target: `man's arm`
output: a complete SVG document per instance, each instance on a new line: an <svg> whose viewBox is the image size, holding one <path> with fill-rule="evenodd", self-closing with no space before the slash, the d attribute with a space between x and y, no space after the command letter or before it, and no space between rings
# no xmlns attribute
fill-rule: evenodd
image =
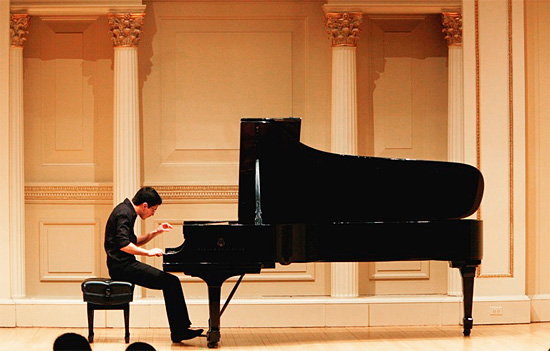
<svg viewBox="0 0 550 351"><path fill-rule="evenodd" d="M161 223L157 229L151 232L146 234L140 235L137 239L136 245L138 246L142 246L144 245L153 239L160 234L166 232L167 232L174 228L168 223ZM123 249L123 248L121 250L125 251ZM137 253L133 253L131 254L135 254ZM132 252L127 252L130 253Z"/></svg>
<svg viewBox="0 0 550 351"><path fill-rule="evenodd" d="M126 246L120 249L120 250L133 255L140 255L152 257L155 256L162 256L164 253L162 249L158 248L154 248L149 250L142 248L139 247L132 243L131 243Z"/></svg>

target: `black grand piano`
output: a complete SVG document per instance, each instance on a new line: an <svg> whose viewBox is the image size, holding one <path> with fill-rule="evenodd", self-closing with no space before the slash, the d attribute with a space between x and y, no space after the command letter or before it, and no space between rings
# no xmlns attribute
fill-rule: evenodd
<svg viewBox="0 0 550 351"><path fill-rule="evenodd" d="M314 149L299 142L301 120L297 118L275 119L241 119L241 129L238 221L184 221L184 243L176 248L167 248L163 260L163 270L171 272L183 272L187 275L199 277L207 283L209 296L209 313L208 348L217 347L220 337L220 318L245 273L260 273L262 268L273 268L277 262L285 265L297 262L344 262L422 260L444 260L460 270L463 283L464 335L469 335L473 324L472 314L473 286L476 269L482 259L482 221L473 219L465 219L477 210L481 202L484 183L479 169L460 163L367 157L335 154ZM221 287L226 278L240 276L225 304L220 311Z"/></svg>

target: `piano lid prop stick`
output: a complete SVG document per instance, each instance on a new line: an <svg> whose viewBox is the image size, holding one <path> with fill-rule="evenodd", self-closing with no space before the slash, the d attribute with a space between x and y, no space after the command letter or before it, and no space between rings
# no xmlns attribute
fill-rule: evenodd
<svg viewBox="0 0 550 351"><path fill-rule="evenodd" d="M223 314L224 311L228 305L237 289L241 282L244 276L244 274L242 274L239 278L232 290L225 303L224 304L223 308L221 310L220 315L220 319Z"/></svg>
<svg viewBox="0 0 550 351"><path fill-rule="evenodd" d="M261 202L260 181L260 172L259 159L256 159L255 166L255 205L256 203L255 210L255 225L259 225L263 224L261 206Z"/></svg>

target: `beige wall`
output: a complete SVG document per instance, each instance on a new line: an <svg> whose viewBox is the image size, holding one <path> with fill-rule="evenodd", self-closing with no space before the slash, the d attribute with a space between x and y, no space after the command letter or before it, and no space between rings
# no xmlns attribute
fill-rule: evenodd
<svg viewBox="0 0 550 351"><path fill-rule="evenodd" d="M147 4L143 37L139 45L139 77L143 184L160 187L167 200L155 217L143 224L147 231L164 219L175 224L175 230L150 245L173 247L181 244L183 220L236 219L238 121L240 117L291 116L303 117L302 141L318 149L330 149L331 47L324 28L322 1L224 2L151 2ZM544 135L547 117L548 6L545 1L525 1L525 24L522 1L488 1L464 0L464 122L465 162L481 166L488 185L481 213L485 223L485 258L476 283L475 321L494 323L550 320L550 273L547 266L549 233L546 222L546 177L548 146ZM65 21L45 16L33 16L25 49L25 176L27 184L26 253L27 297L80 299L79 281L87 276L106 275L102 242L103 228L112 204L112 137L113 55L105 14ZM357 50L359 153L367 155L445 159L447 146L446 91L446 49L437 16L386 16L381 8L365 17ZM406 294L436 294L446 298L446 263L361 263L360 293L365 295ZM246 279L237 297L323 296L330 295L330 269L325 263L284 266ZM363 309L372 324L396 323L380 316L393 314L383 308L405 302L422 310L427 307L413 297L406 300L385 299ZM187 296L195 298L192 310L203 307L206 285L195 279L181 275ZM459 323L458 300L449 299L441 310L443 323ZM503 316L489 315L494 303L505 307ZM6 55L0 55L0 77L7 72ZM0 108L8 109L5 90L0 88ZM9 277L9 263L0 267L0 277ZM9 287L0 287L0 298L9 298ZM160 297L157 292L143 291L145 297ZM349 303L349 316L353 315L356 301ZM146 259L160 268L161 259Z"/></svg>
<svg viewBox="0 0 550 351"><path fill-rule="evenodd" d="M275 117L298 116L303 118L302 142L320 149L330 149L330 75L331 49L323 21L322 2L270 3L148 2L144 33L139 45L139 81L143 135L143 183L169 191L174 186L195 188L224 185L237 186L238 176L239 119L243 117ZM41 17L32 22L29 39L25 48L25 82L26 112L27 248L27 296L79 296L79 281L89 276L106 275L102 245L103 230L109 210L108 199L92 201L48 196L45 186L91 187L93 194L112 181L112 66L112 49L108 40L105 16L75 21L60 21L55 18ZM437 159L446 159L446 47L438 16L379 16L364 23L365 30L358 49L359 97L362 153L380 156ZM375 263L362 265L360 294L367 295L405 293L446 293L446 263ZM246 278L238 296L308 296L331 295L328 264L295 264ZM170 198L144 227L150 231L158 221L171 221L177 228L151 245L172 247L180 245L183 220L236 220L236 201L210 195L198 202L180 195ZM182 275L188 296L207 296L203 282ZM160 296L160 292L144 291L144 296ZM78 242L70 253L64 252L73 241ZM160 268L161 259L146 259Z"/></svg>

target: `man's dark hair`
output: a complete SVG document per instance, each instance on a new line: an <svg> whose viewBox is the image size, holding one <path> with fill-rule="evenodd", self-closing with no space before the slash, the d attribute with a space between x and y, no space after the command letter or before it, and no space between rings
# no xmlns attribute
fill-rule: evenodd
<svg viewBox="0 0 550 351"><path fill-rule="evenodd" d="M156 350L153 346L148 343L142 342L134 342L127 347L125 351L156 351Z"/></svg>
<svg viewBox="0 0 550 351"><path fill-rule="evenodd" d="M137 206L141 205L141 204L146 202L148 205L148 207L151 207L162 204L162 199L155 189L151 187L143 187L136 193L132 200L133 204Z"/></svg>
<svg viewBox="0 0 550 351"><path fill-rule="evenodd" d="M57 337L53 345L53 350L56 351L66 350L81 351L91 351L91 347L87 339L83 336L79 334L75 333L64 333Z"/></svg>

